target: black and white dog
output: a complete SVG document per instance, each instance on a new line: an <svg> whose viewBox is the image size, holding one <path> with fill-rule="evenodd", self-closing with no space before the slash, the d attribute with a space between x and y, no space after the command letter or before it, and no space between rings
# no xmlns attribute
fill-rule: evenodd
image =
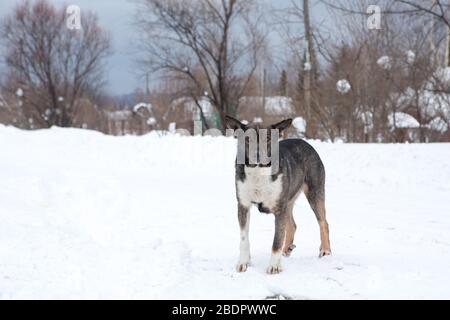
<svg viewBox="0 0 450 320"><path fill-rule="evenodd" d="M256 156L257 162L249 161L249 154L248 139L239 139L238 144L245 143L245 162L236 160L235 171L236 194L238 203L238 217L241 231L240 246L240 257L236 268L238 272L245 272L250 262L249 225L250 211L251 205L256 205L260 212L275 214L275 232L270 263L266 273L273 274L281 272L281 255L288 256L295 247L293 243L296 226L293 216L294 203L303 190L319 223L321 244L319 257L331 254L328 225L326 218L325 203L325 172L323 164L318 154L311 145L301 139L287 139L278 142L278 170L273 171L270 164L257 163L262 158ZM246 133L251 129L256 130L256 136L260 138L260 131L265 128L268 133L273 129L282 131L291 125L292 119L284 120L267 128L251 127L231 117L226 117L227 128ZM259 153L261 148L259 142L267 143L267 150L270 155L272 145L270 135L265 139L257 139Z"/></svg>

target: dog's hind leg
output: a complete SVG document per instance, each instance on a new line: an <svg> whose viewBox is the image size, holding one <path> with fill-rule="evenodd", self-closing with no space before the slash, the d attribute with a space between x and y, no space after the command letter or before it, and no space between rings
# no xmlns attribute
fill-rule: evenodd
<svg viewBox="0 0 450 320"><path fill-rule="evenodd" d="M235 269L239 272L245 272L250 264L250 253L249 232L250 212L249 208L242 205L243 204L238 204L238 217L240 228L240 254L239 261Z"/></svg>
<svg viewBox="0 0 450 320"><path fill-rule="evenodd" d="M319 258L331 254L330 242L329 237L329 229L328 224L326 218L325 199L324 186L307 186L309 187L305 190L305 194L308 200L311 207L314 212L320 227L320 236L321 242Z"/></svg>
<svg viewBox="0 0 450 320"><path fill-rule="evenodd" d="M294 220L293 213L293 209L295 201L293 201L288 205L287 209L288 219L287 217L286 231L286 235L284 243L283 251L283 255L287 257L289 257L296 246L294 244L294 238L297 226Z"/></svg>

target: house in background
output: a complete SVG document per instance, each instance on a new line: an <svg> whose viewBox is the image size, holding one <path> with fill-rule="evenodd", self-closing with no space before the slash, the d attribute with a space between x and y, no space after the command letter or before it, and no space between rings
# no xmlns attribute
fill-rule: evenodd
<svg viewBox="0 0 450 320"><path fill-rule="evenodd" d="M132 130L137 133L142 135L143 134L156 129L157 123L156 117L153 106L151 103L138 102L132 109Z"/></svg>
<svg viewBox="0 0 450 320"><path fill-rule="evenodd" d="M157 128L157 122L153 107L150 103L139 102L132 108L127 107L123 110L105 111L104 114L106 123L105 128L106 133L116 135L123 135L128 134L141 135L149 132Z"/></svg>
<svg viewBox="0 0 450 320"><path fill-rule="evenodd" d="M211 103L208 98L204 97L200 98L197 102L191 97L182 97L172 101L163 117L164 121L171 125L171 130L180 129L187 129L192 133L194 129L194 121L203 121L201 114L203 111L204 120L206 123L206 127L211 128L219 127L220 121L220 116Z"/></svg>
<svg viewBox="0 0 450 320"><path fill-rule="evenodd" d="M439 68L434 72L433 76L426 80L417 91L409 87L405 89L403 93L394 98L396 109L407 115L412 116L414 120L421 119L422 130L425 130L427 141L431 139L434 141L447 140L450 135L449 129L450 123L450 67ZM413 122L410 118L406 123L413 124ZM409 131L413 131L418 128L409 128ZM400 118L408 118L400 114ZM403 130L408 128L399 128ZM418 142L419 139L413 140Z"/></svg>
<svg viewBox="0 0 450 320"><path fill-rule="evenodd" d="M109 134L116 135L123 135L131 133L131 116L132 112L129 110L117 110L115 111L105 111L106 123L105 131Z"/></svg>
<svg viewBox="0 0 450 320"><path fill-rule="evenodd" d="M267 125L289 118L295 117L295 110L292 99L288 97L280 96L263 97L257 96L245 96L240 99L237 113L237 118L242 120L244 119L251 123L255 123L263 125Z"/></svg>
<svg viewBox="0 0 450 320"><path fill-rule="evenodd" d="M251 124L257 124L261 126L267 126L292 117L294 119L292 127L287 130L284 135L285 137L289 136L296 137L304 137L306 129L306 122L304 118L296 116L296 112L292 98L283 96L270 96L268 97L252 96L241 97L239 101L239 105L237 114L237 118L245 121Z"/></svg>
<svg viewBox="0 0 450 320"><path fill-rule="evenodd" d="M296 117L295 109L291 98L282 96L263 97L253 96L249 96L240 98L236 117L245 123L256 124L263 126L275 123L288 118L296 118L295 125L288 131L288 135L293 136L304 136L306 124L305 120L300 117ZM220 125L220 115L211 103L207 97L203 97L197 101L189 97L183 97L172 101L163 118L165 122L171 125L171 130L183 128L193 132L194 121L201 121L201 110L203 111L204 119L208 128L218 128Z"/></svg>
<svg viewBox="0 0 450 320"><path fill-rule="evenodd" d="M388 125L390 130L394 135L396 142L413 142L418 141L420 124L414 117L409 114L402 112L396 112L388 114Z"/></svg>

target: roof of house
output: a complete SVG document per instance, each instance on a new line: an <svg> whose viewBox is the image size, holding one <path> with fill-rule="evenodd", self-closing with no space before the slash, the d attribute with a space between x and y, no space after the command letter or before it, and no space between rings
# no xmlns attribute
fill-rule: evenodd
<svg viewBox="0 0 450 320"><path fill-rule="evenodd" d="M284 96L271 96L267 97L255 96L246 96L239 99L239 104L244 108L258 108L264 104L264 114L270 116L288 116L294 114L295 110L292 98Z"/></svg>
<svg viewBox="0 0 450 320"><path fill-rule="evenodd" d="M105 112L108 119L115 121L123 121L127 120L131 117L132 113L130 110L120 110L116 111L107 111Z"/></svg>
<svg viewBox="0 0 450 320"><path fill-rule="evenodd" d="M172 101L166 113L165 118L169 112L177 112L179 108L187 112L192 113L194 118L198 118L200 111L198 106L196 102L193 98L189 97L182 97ZM211 117L215 113L215 109L208 98L202 97L197 101L201 108L205 117Z"/></svg>
<svg viewBox="0 0 450 320"><path fill-rule="evenodd" d="M420 126L419 122L412 116L406 113L402 112L398 112L394 113L390 113L388 116L389 127L393 129L394 128L406 129L411 128L419 128ZM394 118L395 115L395 119Z"/></svg>
<svg viewBox="0 0 450 320"><path fill-rule="evenodd" d="M133 107L133 111L136 112L137 112L141 109L148 110L149 113L153 113L153 107L151 103L147 103L141 102L139 103L138 103Z"/></svg>

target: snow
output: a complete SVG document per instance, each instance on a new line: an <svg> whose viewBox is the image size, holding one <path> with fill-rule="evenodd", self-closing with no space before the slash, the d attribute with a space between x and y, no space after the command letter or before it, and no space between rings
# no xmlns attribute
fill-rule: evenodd
<svg viewBox="0 0 450 320"><path fill-rule="evenodd" d="M145 109L149 112L152 113L153 111L153 106L149 103L139 102L141 103L137 103L133 108L134 113L135 112L139 112L140 109Z"/></svg>
<svg viewBox="0 0 450 320"><path fill-rule="evenodd" d="M239 104L246 107L251 106L256 106L258 107L263 105L263 100L265 106L264 110L265 115L270 116L279 116L283 115L287 117L295 113L295 111L292 98L284 96L270 96L266 97L256 96L246 96L239 99Z"/></svg>
<svg viewBox="0 0 450 320"><path fill-rule="evenodd" d="M305 62L304 65L304 69L305 71L309 71L313 68L312 67L311 63L307 62Z"/></svg>
<svg viewBox="0 0 450 320"><path fill-rule="evenodd" d="M389 127L392 128L419 128L420 126L419 122L412 116L408 114L401 112L397 112L395 113L390 113L388 116ZM395 115L395 120L394 118Z"/></svg>
<svg viewBox="0 0 450 320"><path fill-rule="evenodd" d="M266 115L272 116L276 116L283 115L288 116L294 113L295 112L293 104L292 98L284 96L273 96L269 97L266 97L265 106L265 111Z"/></svg>
<svg viewBox="0 0 450 320"><path fill-rule="evenodd" d="M9 299L60 298L227 299L260 299L279 295L296 299L393 299L450 298L450 279L447 275L450 262L450 217L448 208L450 144L333 144L311 141L323 160L327 171L327 213L330 226L333 256L318 259L319 231L315 218L303 195L297 201L294 212L298 228L295 242L297 246L290 258L283 259L284 272L273 277L264 273L270 257L274 217L252 210L250 238L253 263L246 273L238 274L234 269L238 256L239 240L234 183L235 140L231 138L161 136L155 135L113 137L87 130L52 128L48 130L24 131L0 125L0 144L2 148L0 179L0 298Z"/></svg>
<svg viewBox="0 0 450 320"><path fill-rule="evenodd" d="M448 124L440 117L436 117L427 124L427 128L431 129L432 130L437 131L441 133L445 133L448 129Z"/></svg>
<svg viewBox="0 0 450 320"><path fill-rule="evenodd" d="M416 58L416 54L413 51L409 50L406 53L406 57L408 65L409 64L414 64Z"/></svg>
<svg viewBox="0 0 450 320"><path fill-rule="evenodd" d="M42 116L44 120L48 120L52 113L52 110L48 108L47 108Z"/></svg>
<svg viewBox="0 0 450 320"><path fill-rule="evenodd" d="M22 89L20 88L18 88L16 92L16 95L19 97L23 97L24 93Z"/></svg>
<svg viewBox="0 0 450 320"><path fill-rule="evenodd" d="M262 118L260 117L256 117L253 119L253 123L260 124L263 122Z"/></svg>
<svg viewBox="0 0 450 320"><path fill-rule="evenodd" d="M443 68L439 68L435 71L434 76L433 78L438 82L444 84L449 84L450 80L450 67L447 67Z"/></svg>
<svg viewBox="0 0 450 320"><path fill-rule="evenodd" d="M167 117L168 112L171 111L176 113L180 112L179 108L183 109L183 112L188 112L192 114L192 120L200 119L200 110L197 104L193 98L189 97L180 97L182 98L175 99L170 105L166 113L165 117ZM208 97L200 97L197 102L202 109L203 113L206 118L210 118L215 114L215 109Z"/></svg>
<svg viewBox="0 0 450 320"><path fill-rule="evenodd" d="M305 133L306 131L306 121L304 118L300 117L297 117L293 119L292 123L293 127L297 130L297 132L301 133Z"/></svg>
<svg viewBox="0 0 450 320"><path fill-rule="evenodd" d="M169 132L174 133L175 133L176 129L176 124L175 122L171 122L170 124L169 122L168 130Z"/></svg>
<svg viewBox="0 0 450 320"><path fill-rule="evenodd" d="M337 82L336 87L339 93L344 94L348 93L351 89L351 86L348 80L344 79L342 79Z"/></svg>
<svg viewBox="0 0 450 320"><path fill-rule="evenodd" d="M131 111L127 110L119 110L117 111L109 111L105 112L108 118L113 121L125 121L131 118Z"/></svg>
<svg viewBox="0 0 450 320"><path fill-rule="evenodd" d="M393 95L392 99L395 103L398 110L405 110L412 106L416 106L416 100L423 115L429 118L441 117L450 120L450 94L443 92L436 91L434 90L440 86L432 81L436 79L432 79L424 84L424 87L416 91L409 87L400 95Z"/></svg>
<svg viewBox="0 0 450 320"><path fill-rule="evenodd" d="M391 64L391 60L389 56L382 56L377 60L377 64L382 68L386 70L387 70L391 69L392 65Z"/></svg>
<svg viewBox="0 0 450 320"><path fill-rule="evenodd" d="M358 117L362 122L364 125L364 131L366 134L372 130L373 128L373 116L372 112L368 111L362 111L362 112L358 110ZM363 110L364 110L363 106L358 109Z"/></svg>
<svg viewBox="0 0 450 320"><path fill-rule="evenodd" d="M150 126L152 126L156 124L157 122L157 120L153 117L151 117L147 119L147 124Z"/></svg>

